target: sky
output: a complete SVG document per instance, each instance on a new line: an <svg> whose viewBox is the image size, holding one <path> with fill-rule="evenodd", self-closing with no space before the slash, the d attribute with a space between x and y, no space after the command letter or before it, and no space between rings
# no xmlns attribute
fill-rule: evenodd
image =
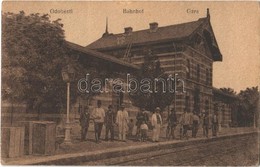
<svg viewBox="0 0 260 167"><path fill-rule="evenodd" d="M154 2L132 2L128 1L118 2L86 2L80 1L76 2L68 1L32 2L34 1L24 2L20 1L10 2L2 2L2 12L12 12L17 13L22 10L27 14L33 13L50 14L52 21L60 17L64 26L66 40L85 46L100 38L105 31L106 17L108 17L108 31L115 34L124 32L124 28L131 26L135 30L149 29L149 23L154 22L158 22L160 26L164 26L194 21L206 16L206 8L210 9L211 22L220 50L223 56L223 62L214 62L213 67L213 86L218 88L225 87L233 88L237 92L246 88L260 85L260 59L259 55L260 33L260 14L260 6L258 2ZM127 14L123 13L123 9L137 9L145 11L139 14ZM73 10L73 13L63 14L51 13L51 9ZM186 11L198 11L193 13Z"/></svg>

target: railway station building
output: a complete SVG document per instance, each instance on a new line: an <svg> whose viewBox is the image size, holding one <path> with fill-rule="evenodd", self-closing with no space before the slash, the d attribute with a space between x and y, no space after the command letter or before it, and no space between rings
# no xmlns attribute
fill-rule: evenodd
<svg viewBox="0 0 260 167"><path fill-rule="evenodd" d="M210 14L208 9L207 12L206 17L190 22L179 24L160 27L159 23L154 22L147 25L148 29L135 31L133 27L125 27L123 33L116 34L110 33L106 30L104 34L101 34L101 38L86 46L86 48L110 55L118 59L140 67L144 60L143 50L147 49L153 54L157 56L165 73L170 74L173 76L176 74L185 81L185 88L186 92L177 94L175 99L170 107L176 110L178 115L182 113L184 109L186 109L191 112L195 110L198 111L205 111L212 113L214 108L212 79L213 63L217 61L222 61L222 55L218 46L210 20ZM122 98L126 100L128 98Z"/></svg>

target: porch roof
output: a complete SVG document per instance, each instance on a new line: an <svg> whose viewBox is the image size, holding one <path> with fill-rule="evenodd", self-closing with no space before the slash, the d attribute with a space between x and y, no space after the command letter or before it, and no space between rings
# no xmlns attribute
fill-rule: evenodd
<svg viewBox="0 0 260 167"><path fill-rule="evenodd" d="M119 65L128 69L133 70L135 71L140 69L141 68L133 64L129 63L125 61L123 61L110 55L106 54L93 50L87 48L71 42L67 41L67 44L70 49L83 53L86 56L92 58L98 59L111 63Z"/></svg>

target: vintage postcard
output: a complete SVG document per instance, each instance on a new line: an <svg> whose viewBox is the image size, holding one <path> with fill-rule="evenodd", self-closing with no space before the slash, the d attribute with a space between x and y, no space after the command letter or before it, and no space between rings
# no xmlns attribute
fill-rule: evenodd
<svg viewBox="0 0 260 167"><path fill-rule="evenodd" d="M260 72L259 47L260 41L259 26L260 2L221 2L121 1L2 1L1 42L1 165L60 165L103 166L107 165L132 166L259 166L259 94Z"/></svg>

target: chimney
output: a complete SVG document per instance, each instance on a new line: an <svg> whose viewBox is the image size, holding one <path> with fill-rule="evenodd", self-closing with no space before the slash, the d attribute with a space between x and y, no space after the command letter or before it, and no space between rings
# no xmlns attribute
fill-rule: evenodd
<svg viewBox="0 0 260 167"><path fill-rule="evenodd" d="M106 26L105 33L101 36L104 37L105 37L109 35L108 28L108 18L106 18Z"/></svg>
<svg viewBox="0 0 260 167"><path fill-rule="evenodd" d="M154 22L149 24L150 26L150 32L156 32L158 28L158 23L157 22Z"/></svg>
<svg viewBox="0 0 260 167"><path fill-rule="evenodd" d="M130 35L132 33L133 29L132 27L126 27L125 29L124 27L125 33L125 34Z"/></svg>
<svg viewBox="0 0 260 167"><path fill-rule="evenodd" d="M210 19L210 15L209 8L207 8L207 18Z"/></svg>

